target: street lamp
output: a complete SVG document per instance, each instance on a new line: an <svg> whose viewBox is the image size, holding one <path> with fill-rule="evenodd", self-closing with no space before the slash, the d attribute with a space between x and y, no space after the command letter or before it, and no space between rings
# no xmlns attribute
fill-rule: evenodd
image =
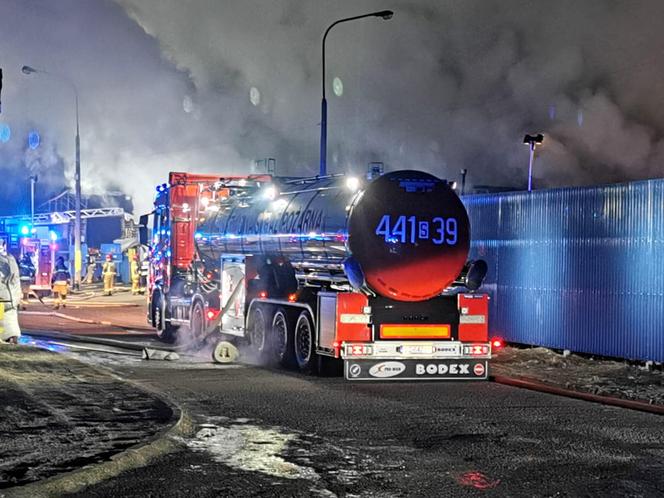
<svg viewBox="0 0 664 498"><path fill-rule="evenodd" d="M67 83L73 91L75 98L76 124L75 149L75 207L74 240L75 249L74 258L74 267L75 271L74 288L79 290L81 281L82 258L81 251L81 212L80 149L79 116L79 105L78 90L74 82L65 76L55 74L25 65L21 69L24 74L29 75L35 73L40 73L59 78Z"/></svg>
<svg viewBox="0 0 664 498"><path fill-rule="evenodd" d="M35 190L35 186L38 180L38 176L36 175L31 175L29 178L31 186L31 226L34 227L35 220L34 217L35 216L34 209Z"/></svg>
<svg viewBox="0 0 664 498"><path fill-rule="evenodd" d="M322 41L322 91L321 114L321 128L320 151L320 166L319 175L324 177L327 173L326 165L327 145L327 105L325 87L325 44L328 33L333 27L341 23L371 17L379 17L385 20L393 18L394 12L390 10L385 10L338 20L331 24L325 31Z"/></svg>
<svg viewBox="0 0 664 498"><path fill-rule="evenodd" d="M535 149L537 145L542 145L544 137L542 133L535 135L525 135L522 143L529 145L530 151L529 165L528 182L528 192L532 192L532 174L534 155Z"/></svg>

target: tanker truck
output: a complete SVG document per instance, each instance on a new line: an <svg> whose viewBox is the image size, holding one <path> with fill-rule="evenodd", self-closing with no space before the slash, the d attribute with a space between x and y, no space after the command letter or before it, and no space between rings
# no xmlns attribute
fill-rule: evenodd
<svg viewBox="0 0 664 498"><path fill-rule="evenodd" d="M200 340L213 334L243 342L260 359L312 373L342 367L348 380L374 380L487 379L492 346L488 333L488 295L477 292L487 270L484 261L467 261L470 242L469 220L464 206L448 182L422 171L402 170L365 180L343 175L307 178L278 177L270 175L220 176L170 172L168 183L157 186L153 213L148 290L148 319L162 340Z"/></svg>

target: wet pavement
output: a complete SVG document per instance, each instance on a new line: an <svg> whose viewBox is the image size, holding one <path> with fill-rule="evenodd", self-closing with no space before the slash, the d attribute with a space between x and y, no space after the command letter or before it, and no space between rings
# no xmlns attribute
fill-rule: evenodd
<svg viewBox="0 0 664 498"><path fill-rule="evenodd" d="M0 454L0 489L32 482L108 459L113 455L144 441L168 426L173 414L171 408L154 395L121 381L109 374L56 353L30 347L3 345L0 349L0 378L4 387L0 390Z"/></svg>
<svg viewBox="0 0 664 498"><path fill-rule="evenodd" d="M49 298L45 298L41 301L34 299L28 300L23 309L19 314L19 322L22 328L28 330L53 330L76 334L109 335L125 334L135 332L156 336L155 332L148 324L146 320L146 297L141 295L132 296L130 292L120 291L109 297L103 296L96 286L84 288L80 293L71 295L68 299L66 307L55 308L53 301Z"/></svg>
<svg viewBox="0 0 664 498"><path fill-rule="evenodd" d="M153 388L169 393L196 421L195 436L181 440L181 450L142 468L132 470L76 494L81 497L138 496L476 496L481 490L495 496L657 496L664 493L664 429L660 416L580 401L486 382L447 382L351 384L340 378L321 378L249 366L192 370L172 365L148 368L116 364L115 370Z"/></svg>
<svg viewBox="0 0 664 498"><path fill-rule="evenodd" d="M659 416L485 382L447 382L351 384L340 378L321 378L243 364L213 366L206 355L183 355L179 362L145 361L138 356L73 350L67 354L94 366L112 369L119 378L131 379L152 390L168 394L194 421L193 435L175 440L178 450L152 463L90 487L74 496L475 496L482 492L497 496L664 496L664 429ZM661 370L649 371L638 365L559 354L543 349L506 348L496 359L492 373L537 379L561 387L658 402L664 389ZM46 322L53 329L133 341L153 341L154 333L144 330L144 299L127 295L108 298L121 306L99 306L95 296L59 312L74 318L98 322L93 325L36 313L22 317L23 326L40 327Z"/></svg>

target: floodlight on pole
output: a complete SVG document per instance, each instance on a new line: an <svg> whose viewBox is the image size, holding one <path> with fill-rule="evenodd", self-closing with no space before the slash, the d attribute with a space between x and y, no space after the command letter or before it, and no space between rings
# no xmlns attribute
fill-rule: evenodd
<svg viewBox="0 0 664 498"><path fill-rule="evenodd" d="M384 10L342 19L336 21L329 26L324 33L322 40L322 90L321 113L321 127L320 150L320 162L319 175L323 176L327 175L326 161L327 151L327 109L325 77L325 46L327 35L333 27L341 23L357 20L370 17L379 17L385 20L389 20L393 17L394 12L390 10Z"/></svg>
<svg viewBox="0 0 664 498"><path fill-rule="evenodd" d="M529 161L528 184L528 192L532 192L532 175L534 156L535 149L537 145L542 145L544 138L543 134L540 133L536 135L532 135L526 134L523 140L523 143L529 146L530 152Z"/></svg>
<svg viewBox="0 0 664 498"><path fill-rule="evenodd" d="M464 195L465 193L466 177L468 170L465 168L464 168L460 170L461 176L461 195Z"/></svg>
<svg viewBox="0 0 664 498"><path fill-rule="evenodd" d="M81 180L80 157L80 138L79 115L79 101L78 90L74 82L64 75L56 74L40 69L36 69L30 66L24 65L21 69L22 73L28 75L36 73L42 73L63 80L70 86L73 91L75 99L76 130L75 141L75 209L74 232L74 276L74 288L79 290L81 281L82 259L81 248L82 240L81 231L82 227L81 216Z"/></svg>

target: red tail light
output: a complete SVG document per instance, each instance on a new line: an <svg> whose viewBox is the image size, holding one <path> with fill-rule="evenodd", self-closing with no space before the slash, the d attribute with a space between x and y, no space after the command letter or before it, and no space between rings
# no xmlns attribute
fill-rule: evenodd
<svg viewBox="0 0 664 498"><path fill-rule="evenodd" d="M295 302L297 299L297 294L293 293L288 295L288 302Z"/></svg>
<svg viewBox="0 0 664 498"><path fill-rule="evenodd" d="M502 339L498 338L494 338L491 340L491 344L494 351L495 350L501 349L504 347L504 343Z"/></svg>
<svg viewBox="0 0 664 498"><path fill-rule="evenodd" d="M263 299L267 298L267 292L265 291L261 291L259 294L259 298Z"/></svg>

